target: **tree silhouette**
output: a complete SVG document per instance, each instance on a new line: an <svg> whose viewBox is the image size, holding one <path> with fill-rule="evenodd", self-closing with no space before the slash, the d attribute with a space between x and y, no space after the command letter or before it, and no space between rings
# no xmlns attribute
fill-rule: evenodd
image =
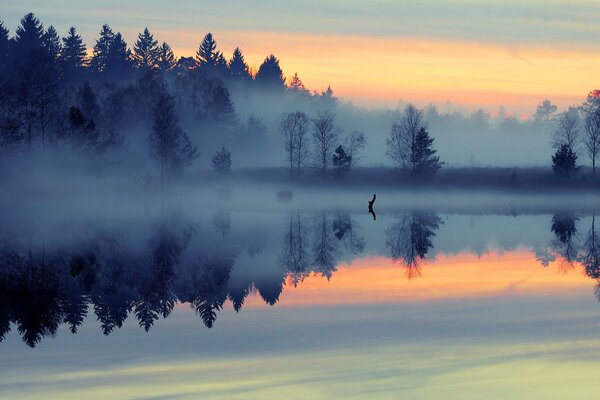
<svg viewBox="0 0 600 400"><path fill-rule="evenodd" d="M179 126L177 115L175 111L175 105L173 97L165 90L161 90L153 112L153 128L150 137L150 142L153 152L154 157L159 161L160 167L160 174L161 184L164 185L165 179L165 174L170 171L172 173L178 173L191 163L194 159L198 157L197 148L193 146L187 134L183 132Z"/></svg>
<svg viewBox="0 0 600 400"><path fill-rule="evenodd" d="M310 95L309 89L308 91L299 77L297 73L296 72L289 83L288 88L292 93L303 96L307 96Z"/></svg>
<svg viewBox="0 0 600 400"><path fill-rule="evenodd" d="M224 146L222 149L216 152L213 156L211 160L211 167L219 173L224 174L231 172L231 153Z"/></svg>
<svg viewBox="0 0 600 400"><path fill-rule="evenodd" d="M577 257L578 250L578 246L575 240L575 235L577 231L576 224L578 218L569 213L557 213L552 216L551 230L554 234L556 239L553 243L554 250L562 257L561 267L570 267Z"/></svg>
<svg viewBox="0 0 600 400"><path fill-rule="evenodd" d="M435 155L437 151L433 147L433 138L430 138L426 128L421 127L418 132L412 145L410 161L411 161L411 170L413 174L418 175L434 174L444 163L439 161L439 157Z"/></svg>
<svg viewBox="0 0 600 400"><path fill-rule="evenodd" d="M430 250L433 246L432 239L436 236L436 232L443 221L436 214L420 212L418 213L406 214L402 216L400 222L393 225L386 231L387 238L386 245L390 250L393 262L400 262L407 270L407 276L409 279L420 276L420 269Z"/></svg>
<svg viewBox="0 0 600 400"><path fill-rule="evenodd" d="M584 114L584 128L583 142L588 155L592 163L592 167L593 175L596 176L596 160L600 151L600 91L592 91L588 96L583 106Z"/></svg>
<svg viewBox="0 0 600 400"><path fill-rule="evenodd" d="M281 91L285 89L285 80L282 69L279 64L279 60L271 53L263 62L260 66L256 75L255 80L259 86L269 90L277 91Z"/></svg>
<svg viewBox="0 0 600 400"><path fill-rule="evenodd" d="M90 62L90 67L93 72L98 73L106 71L111 55L111 48L112 48L115 35L111 28L106 24L104 24L101 29L99 36L93 48L93 53Z"/></svg>
<svg viewBox="0 0 600 400"><path fill-rule="evenodd" d="M280 132L285 139L285 147L290 168L290 177L292 177L294 169L296 170L296 176L300 177L300 172L309 156L308 143L308 132L310 121L307 115L301 111L297 111L284 114L281 119L280 128Z"/></svg>
<svg viewBox="0 0 600 400"><path fill-rule="evenodd" d="M58 61L62 48L61 40L56 30L53 26L49 26L45 32L42 38L42 44L45 51L50 60L54 62Z"/></svg>
<svg viewBox="0 0 600 400"><path fill-rule="evenodd" d="M86 48L80 35L78 35L75 27L71 27L68 32L68 35L62 39L63 44L60 58L64 72L66 77L73 77L77 76L83 72L83 68L86 66L87 58Z"/></svg>
<svg viewBox="0 0 600 400"><path fill-rule="evenodd" d="M206 76L217 76L222 77L226 75L227 67L227 63L222 53L217 50L217 44L211 33L207 33L202 41L196 54L196 59L200 71Z"/></svg>
<svg viewBox="0 0 600 400"><path fill-rule="evenodd" d="M296 213L296 216L290 215L289 227L284 239L284 244L281 256L281 264L291 279L295 286L309 274L309 264L307 250L307 230L301 219L300 215Z"/></svg>
<svg viewBox="0 0 600 400"><path fill-rule="evenodd" d="M565 143L558 149L552 157L552 168L555 174L562 177L569 179L578 168L576 165L577 157L571 146Z"/></svg>
<svg viewBox="0 0 600 400"><path fill-rule="evenodd" d="M313 120L313 129L312 133L314 150L313 155L315 159L315 166L320 169L322 174L324 175L329 167L331 162L333 153L342 131L335 123L335 114L328 111L321 113Z"/></svg>
<svg viewBox="0 0 600 400"><path fill-rule="evenodd" d="M240 49L237 46L234 51L231 59L228 64L229 73L234 80L246 82L252 80L252 77L249 71L249 68Z"/></svg>
<svg viewBox="0 0 600 400"><path fill-rule="evenodd" d="M351 156L346 153L343 147L339 145L334 152L332 159L333 166L337 169L338 173L345 172L349 171L352 164L352 160Z"/></svg>
<svg viewBox="0 0 600 400"><path fill-rule="evenodd" d="M3 22L0 20L0 83L4 82L6 78L8 73L9 51L9 44L10 46L9 37L9 30L5 27Z"/></svg>
<svg viewBox="0 0 600 400"><path fill-rule="evenodd" d="M598 248L599 244L597 243L598 237L595 228L595 215L593 215L592 220L591 227L589 231L585 242L582 247L583 253L581 257L581 262L585 269L586 274L593 279L600 279L600 249Z"/></svg>
<svg viewBox="0 0 600 400"><path fill-rule="evenodd" d="M332 230L325 212L321 216L321 221L315 225L313 240L313 264L315 267L315 272L320 273L321 275L329 280L336 270L336 264L339 253L338 247L332 236Z"/></svg>
<svg viewBox="0 0 600 400"><path fill-rule="evenodd" d="M165 72L169 72L173 70L176 66L176 59L174 54L170 46L164 41L158 49L157 54L157 66L160 71Z"/></svg>
<svg viewBox="0 0 600 400"><path fill-rule="evenodd" d="M143 32L138 34L138 39L134 45L133 60L135 67L139 70L157 69L159 66L159 60L160 50L158 46L158 41L154 39L148 28L146 27Z"/></svg>

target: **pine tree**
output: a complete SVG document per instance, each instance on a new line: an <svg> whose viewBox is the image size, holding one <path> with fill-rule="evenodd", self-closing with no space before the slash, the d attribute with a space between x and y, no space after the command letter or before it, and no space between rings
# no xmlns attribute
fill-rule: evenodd
<svg viewBox="0 0 600 400"><path fill-rule="evenodd" d="M240 49L236 47L234 51L231 59L228 66L230 74L235 80L246 81L250 81L252 78L249 71L249 68Z"/></svg>
<svg viewBox="0 0 600 400"><path fill-rule="evenodd" d="M3 21L0 21L0 83L4 80L8 69L9 51L9 31L4 25Z"/></svg>
<svg viewBox="0 0 600 400"><path fill-rule="evenodd" d="M217 50L217 44L211 33L207 33L200 45L196 55L196 60L200 71L207 76L225 76L227 69L227 63L222 53Z"/></svg>
<svg viewBox="0 0 600 400"><path fill-rule="evenodd" d="M352 157L347 154L340 144L336 149L332 157L333 166L340 172L346 172L350 169L352 162Z"/></svg>
<svg viewBox="0 0 600 400"><path fill-rule="evenodd" d="M160 71L168 72L174 69L176 65L176 61L175 56L170 46L164 41L158 49L158 54L157 65Z"/></svg>
<svg viewBox="0 0 600 400"><path fill-rule="evenodd" d="M120 32L117 32L112 40L107 60L106 71L112 78L124 79L128 77L131 71L132 64L131 56L131 52L127 47L127 45Z"/></svg>
<svg viewBox="0 0 600 400"><path fill-rule="evenodd" d="M47 54L53 62L59 61L59 56L61 52L62 48L61 44L61 40L57 32L53 26L50 26L45 32L42 40L44 49L45 49Z"/></svg>
<svg viewBox="0 0 600 400"><path fill-rule="evenodd" d="M443 165L438 156L435 155L437 151L433 147L433 143L434 139L429 137L429 134L425 128L421 127L417 133L411 151L411 162L413 174L420 175L433 174Z"/></svg>
<svg viewBox="0 0 600 400"><path fill-rule="evenodd" d="M271 53L263 62L260 66L255 78L255 81L260 85L266 88L274 90L283 90L285 87L285 79L279 64L279 60Z"/></svg>
<svg viewBox="0 0 600 400"><path fill-rule="evenodd" d="M552 157L552 168L555 174L566 178L570 178L571 176L578 168L576 165L577 156L572 147L565 143L559 147L559 148Z"/></svg>
<svg viewBox="0 0 600 400"><path fill-rule="evenodd" d="M133 60L136 68L139 70L150 69L154 69L158 68L158 63L159 53L158 42L146 27L142 33L138 34L138 39L134 46Z"/></svg>
<svg viewBox="0 0 600 400"><path fill-rule="evenodd" d="M65 73L68 76L80 71L86 64L86 47L82 40L81 36L77 34L75 27L71 27L68 32L68 36L62 39L63 43L62 49L60 57Z"/></svg>
<svg viewBox="0 0 600 400"><path fill-rule="evenodd" d="M20 21L20 25L16 30L15 35L12 41L13 57L15 61L19 61L18 59L22 57L28 56L29 53L39 51L43 49L44 28L39 19L35 17L33 13L29 13Z"/></svg>
<svg viewBox="0 0 600 400"><path fill-rule="evenodd" d="M288 86L289 90L293 92L294 93L302 95L309 95L310 93L306 88L303 83L301 79L299 78L297 73L295 73L290 82Z"/></svg>
<svg viewBox="0 0 600 400"><path fill-rule="evenodd" d="M96 73L100 73L105 71L107 66L108 60L110 56L111 49L115 36L111 28L106 24L104 24L100 32L100 36L97 40L95 45L94 45L92 58L90 64L91 70Z"/></svg>
<svg viewBox="0 0 600 400"><path fill-rule="evenodd" d="M221 150L216 152L213 156L211 160L211 167L216 171L222 174L230 173L231 169L231 153L224 146Z"/></svg>
<svg viewBox="0 0 600 400"><path fill-rule="evenodd" d="M197 148L193 146L187 134L181 130L175 108L175 101L163 85L163 89L159 94L158 99L153 111L153 128L149 139L154 157L159 161L161 182L164 186L165 177L168 173L175 174L179 173L195 159L198 157Z"/></svg>

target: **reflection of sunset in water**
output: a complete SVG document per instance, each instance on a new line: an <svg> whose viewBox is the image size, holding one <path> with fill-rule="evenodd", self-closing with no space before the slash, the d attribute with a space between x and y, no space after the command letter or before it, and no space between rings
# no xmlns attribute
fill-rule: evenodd
<svg viewBox="0 0 600 400"><path fill-rule="evenodd" d="M563 294L588 289L594 285L594 281L584 275L580 265L572 264L570 268L565 268L565 262L561 259L551 262L547 267L543 267L532 252L527 250L518 250L504 253L492 252L479 257L471 253L463 253L452 255L439 255L435 261L424 262L418 271L404 266L385 257L370 257L358 259L349 264L344 263L340 264L330 281L319 275L312 275L306 278L295 287L291 281L287 280L277 306L298 306L318 304L333 304L423 301L450 298L464 298L519 295L552 295L558 291ZM262 306L265 302L258 296L252 296L247 299L247 306Z"/></svg>

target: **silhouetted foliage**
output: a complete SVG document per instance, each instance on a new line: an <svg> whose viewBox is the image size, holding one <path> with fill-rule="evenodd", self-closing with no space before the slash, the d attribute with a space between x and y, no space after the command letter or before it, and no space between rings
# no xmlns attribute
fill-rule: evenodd
<svg viewBox="0 0 600 400"><path fill-rule="evenodd" d="M558 149L552 157L552 168L555 174L569 179L578 168L576 165L577 156L573 150L569 145L565 143Z"/></svg>
<svg viewBox="0 0 600 400"><path fill-rule="evenodd" d="M256 75L255 80L258 85L266 89L276 91L283 91L285 88L285 80L282 69L280 68L279 59L272 54L271 53L263 62L260 66Z"/></svg>
<svg viewBox="0 0 600 400"><path fill-rule="evenodd" d="M138 39L134 45L133 60L135 67L139 70L157 69L159 66L159 60L160 50L157 42L146 26L143 33L138 34Z"/></svg>
<svg viewBox="0 0 600 400"><path fill-rule="evenodd" d="M433 245L432 241L442 221L436 214L430 213L414 213L401 216L400 222L396 223L386 231L387 238L386 245L390 249L392 260L400 263L407 268L407 276L409 279L420 276L420 268L422 263L426 258Z"/></svg>
<svg viewBox="0 0 600 400"><path fill-rule="evenodd" d="M231 153L227 149L223 147L222 149L216 152L213 156L211 160L211 167L216 171L222 174L230 173L231 169Z"/></svg>
<svg viewBox="0 0 600 400"><path fill-rule="evenodd" d="M332 161L334 168L336 168L338 172L348 172L352 164L352 157L346 153L343 147L339 145L334 152L332 157Z"/></svg>
<svg viewBox="0 0 600 400"><path fill-rule="evenodd" d="M231 59L228 64L229 72L231 77L235 80L245 82L251 81L252 77L249 71L249 68L240 49L237 46L234 51Z"/></svg>

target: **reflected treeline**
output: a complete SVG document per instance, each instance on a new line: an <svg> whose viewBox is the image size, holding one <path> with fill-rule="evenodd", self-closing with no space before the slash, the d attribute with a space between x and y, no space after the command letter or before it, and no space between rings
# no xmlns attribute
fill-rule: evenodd
<svg viewBox="0 0 600 400"><path fill-rule="evenodd" d="M161 222L140 228L104 229L82 235L74 233L75 240L64 239L57 244L41 240L32 232L9 235L0 229L0 342L12 328L17 330L25 343L33 347L45 336L54 335L63 324L75 334L86 318L93 315L106 335L121 327L128 318L134 318L148 332L157 320L168 317L177 304L188 304L207 327L212 327L226 303L230 301L235 311L240 311L249 296L259 295L270 306L278 302L285 285L297 285L312 274L330 279L341 262L348 262L366 251L365 236L356 220L349 213L323 213L310 215L292 212L274 225L255 226L255 220L233 222L229 211L219 211L207 219L205 226L193 224L183 218L165 218ZM586 274L599 282L596 293L600 300L600 268L595 217L581 218L569 213L556 213L550 220L551 239L547 247L538 250L538 260L546 265L553 261L566 270L575 264L583 266ZM385 244L392 259L404 267L409 279L420 275L422 264L435 258L434 241L443 220L435 213L416 212L398 215L385 231Z"/></svg>
<svg viewBox="0 0 600 400"><path fill-rule="evenodd" d="M273 305L278 301L287 278L294 285L312 273L330 278L335 271L343 250L357 255L364 250L365 240L357 231L357 223L347 214L308 216L292 213L282 243L278 242L279 261L274 257L272 267L249 273L244 272L231 279L236 267L243 271L244 263L261 256L265 238L255 235L244 239L241 248L227 247L231 239L231 215L223 210L212 217L212 234L203 237L191 223L168 221L154 227L148 238L129 243L119 233L111 234L104 231L89 238L67 246L32 247L26 240L0 242L0 341L15 326L25 343L33 347L45 336L54 335L62 324L66 324L72 333L76 333L88 314L94 313L104 334L108 335L117 328L121 328L128 317L134 315L140 326L148 332L158 319L168 317L177 303L186 303L192 306L207 327L212 327L220 311L229 300L236 311L240 310L249 294L258 293L267 304Z"/></svg>

